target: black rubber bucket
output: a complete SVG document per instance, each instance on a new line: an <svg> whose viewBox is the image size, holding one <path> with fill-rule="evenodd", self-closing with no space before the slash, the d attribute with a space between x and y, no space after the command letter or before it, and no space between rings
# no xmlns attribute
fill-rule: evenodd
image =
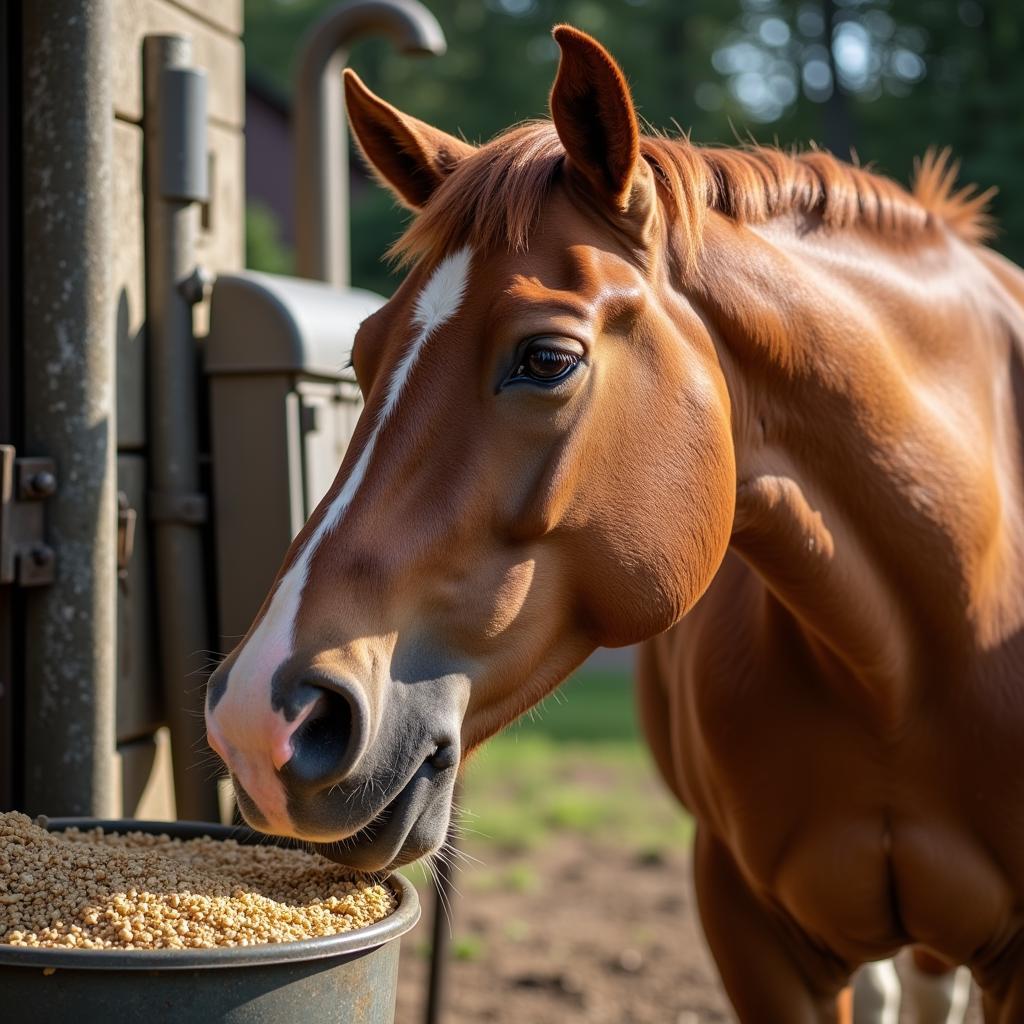
<svg viewBox="0 0 1024 1024"><path fill-rule="evenodd" d="M421 910L414 887L398 874L387 879L400 901L394 914L372 926L343 934L293 942L196 950L73 950L0 946L0 1020L20 1020L40 1024L291 1024L394 1024L400 938L416 924ZM193 822L162 822L67 818L47 820L49 829L102 827L106 831L139 831L188 839L205 835L247 843L267 842L247 829Z"/></svg>

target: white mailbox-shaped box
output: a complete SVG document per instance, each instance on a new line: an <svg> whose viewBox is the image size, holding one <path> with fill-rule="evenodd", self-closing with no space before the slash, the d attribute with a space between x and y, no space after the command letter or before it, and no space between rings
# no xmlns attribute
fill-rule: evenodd
<svg viewBox="0 0 1024 1024"><path fill-rule="evenodd" d="M209 389L210 439L218 629L225 650L231 649L248 628L270 586L290 542L326 492L338 471L363 403L349 363L353 339L361 321L386 301L374 293L357 289L340 290L322 283L254 272L219 276L214 284L204 362Z"/></svg>

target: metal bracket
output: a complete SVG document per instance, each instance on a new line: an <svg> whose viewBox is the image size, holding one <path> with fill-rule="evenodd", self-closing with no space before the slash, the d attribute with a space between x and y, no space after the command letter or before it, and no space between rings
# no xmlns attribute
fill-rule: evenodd
<svg viewBox="0 0 1024 1024"><path fill-rule="evenodd" d="M54 460L43 458L17 458L14 446L0 444L0 584L16 584L22 586L37 586L52 583L55 575L55 552L45 542L44 501L58 491Z"/></svg>
<svg viewBox="0 0 1024 1024"><path fill-rule="evenodd" d="M118 578L122 583L127 580L129 563L133 554L137 521L137 511L130 506L128 498L125 492L119 490L118 497L117 567L118 571Z"/></svg>

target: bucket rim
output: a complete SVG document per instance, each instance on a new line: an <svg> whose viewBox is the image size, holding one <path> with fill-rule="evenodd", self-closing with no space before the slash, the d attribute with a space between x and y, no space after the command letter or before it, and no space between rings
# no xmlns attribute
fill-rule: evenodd
<svg viewBox="0 0 1024 1024"><path fill-rule="evenodd" d="M209 969L272 965L332 958L353 959L401 937L413 928L420 918L421 909L415 887L402 875L394 873L382 880L398 895L398 907L391 915L369 926L344 933L287 942L274 942L248 946L216 947L200 949L110 950L23 947L0 943L0 967L32 967L86 970L150 970ZM135 831L184 839L208 836L215 839L233 839L246 844L265 843L268 838L246 827L191 821L165 821L76 817L47 818L41 815L35 821L51 831L62 831L68 828L92 829L98 827L111 832Z"/></svg>

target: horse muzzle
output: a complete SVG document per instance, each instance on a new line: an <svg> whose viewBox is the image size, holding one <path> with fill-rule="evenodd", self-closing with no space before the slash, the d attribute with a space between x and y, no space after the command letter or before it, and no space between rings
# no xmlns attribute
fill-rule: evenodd
<svg viewBox="0 0 1024 1024"><path fill-rule="evenodd" d="M461 699L453 700L451 682L422 680L410 684L388 681L376 723L363 689L350 680L318 670L295 672L283 666L273 679L271 707L244 722L218 719L218 710L207 711L209 740L231 771L240 810L252 827L312 842L327 856L360 871L380 871L406 864L437 849L445 841L460 753Z"/></svg>

